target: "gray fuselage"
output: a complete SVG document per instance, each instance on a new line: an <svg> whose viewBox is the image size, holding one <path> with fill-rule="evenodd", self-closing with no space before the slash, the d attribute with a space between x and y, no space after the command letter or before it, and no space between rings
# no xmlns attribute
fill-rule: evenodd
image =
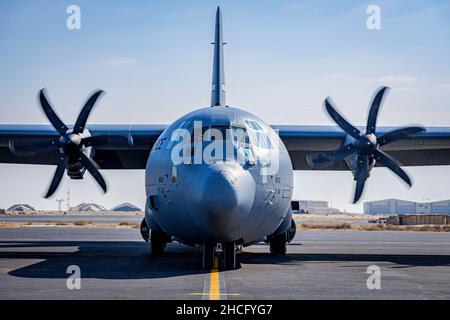
<svg viewBox="0 0 450 320"><path fill-rule="evenodd" d="M147 223L153 231L163 231L178 241L192 245L210 241L218 243L234 241L247 244L260 240L274 233L283 221L289 211L293 188L293 169L287 150L278 135L262 120L247 112L231 107L215 106L194 111L177 120L164 131L153 147L147 162L145 180L147 200L145 214ZM245 131L248 137L243 143L235 142L234 147L234 154L247 154L246 160L236 157L227 156L227 152L218 147L211 153L211 140L221 144L216 138L207 140L211 133L204 128L214 129L233 128L237 132ZM178 133L181 129L195 136L194 129L200 125L203 129L202 140L195 146L196 138L182 139ZM180 163L176 156L180 155L189 160ZM188 147L180 152L180 144ZM196 146L202 150L195 154ZM224 141L223 149L229 149Z"/></svg>

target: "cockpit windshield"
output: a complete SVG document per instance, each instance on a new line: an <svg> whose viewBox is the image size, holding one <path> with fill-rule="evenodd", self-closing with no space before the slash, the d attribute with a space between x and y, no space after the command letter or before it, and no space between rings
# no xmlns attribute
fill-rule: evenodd
<svg viewBox="0 0 450 320"><path fill-rule="evenodd" d="M236 160L243 165L256 163L256 159L264 158L269 151L274 148L271 141L263 126L254 120L245 120L238 123L227 121L223 119L208 119L204 121L189 120L182 123L174 132L171 140L167 147L175 151L174 154L183 158L184 163L194 164L200 161L208 163L223 160Z"/></svg>
<svg viewBox="0 0 450 320"><path fill-rule="evenodd" d="M211 125L209 126L203 126L201 129L201 133L200 135L200 131L196 132L194 131L192 135L192 142L204 140L203 141L225 140L229 139L230 132L230 126L228 125Z"/></svg>

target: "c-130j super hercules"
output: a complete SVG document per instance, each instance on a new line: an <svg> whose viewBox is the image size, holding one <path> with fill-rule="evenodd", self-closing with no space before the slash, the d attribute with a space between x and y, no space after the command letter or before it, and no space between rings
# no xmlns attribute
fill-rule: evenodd
<svg viewBox="0 0 450 320"><path fill-rule="evenodd" d="M263 240L270 244L270 252L275 255L286 255L286 245L294 238L296 230L290 207L293 190L293 170L351 170L355 180L354 203L360 199L366 181L373 167L386 167L411 186L411 180L400 166L450 165L450 128L407 127L403 128L376 127L378 112L388 88L382 87L375 94L371 104L366 127L354 127L338 113L328 97L324 102L325 109L338 126L270 125L248 112L228 106L225 101L224 80L224 61L221 12L219 7L216 13L211 105L185 115L168 126L154 125L86 125L89 114L102 91L95 92L84 105L74 125L66 126L54 112L43 89L39 94L40 104L51 125L0 125L0 163L12 163L57 165L55 174L45 197L50 197L56 190L65 172L72 179L82 179L86 170L91 174L106 193L107 186L98 169L145 169L146 207L141 232L145 240L150 241L152 255L162 255L168 242L175 240L191 246L201 245L203 249L203 268L211 268L219 247L225 269L236 269L236 250Z"/></svg>

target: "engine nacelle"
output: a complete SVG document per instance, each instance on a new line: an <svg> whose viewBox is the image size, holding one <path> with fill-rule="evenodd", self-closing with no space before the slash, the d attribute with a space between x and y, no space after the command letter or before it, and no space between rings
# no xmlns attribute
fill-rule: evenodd
<svg viewBox="0 0 450 320"><path fill-rule="evenodd" d="M86 170L76 157L69 157L69 160L67 168L67 175L72 179L79 180L83 179ZM82 133L75 135L70 136L70 139L72 139L79 144L82 139L89 138L92 136L89 130L85 128ZM83 145L80 151L84 153L87 157L91 159L94 157L95 153L94 149L88 145L87 147ZM69 134L74 130L70 129L66 132Z"/></svg>
<svg viewBox="0 0 450 320"><path fill-rule="evenodd" d="M344 158L344 159L354 178L356 181L357 165L357 161L358 155L355 153ZM349 144L356 143L355 139L349 135L347 135L342 146L345 146ZM369 164L368 169L367 178L370 177L370 173L373 168L375 165L375 160L371 158Z"/></svg>

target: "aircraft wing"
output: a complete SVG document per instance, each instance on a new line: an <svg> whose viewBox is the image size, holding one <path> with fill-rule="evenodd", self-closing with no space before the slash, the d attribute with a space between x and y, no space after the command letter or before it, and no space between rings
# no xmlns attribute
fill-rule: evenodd
<svg viewBox="0 0 450 320"><path fill-rule="evenodd" d="M157 139L167 126L165 125L87 125L86 127L92 136L103 135L107 136L109 140L106 146L96 147L93 158L98 165L103 169L145 169L147 159L150 151ZM52 151L36 155L26 156L19 156L11 152L11 142L18 141L28 143L37 143L59 138L58 132L50 125L0 125L0 163L37 164L56 165L58 161L57 151ZM131 143L125 146L117 141L117 136L129 137Z"/></svg>
<svg viewBox="0 0 450 320"><path fill-rule="evenodd" d="M102 169L144 169L151 149L158 138L167 125L88 125L87 127L92 136L101 135L111 136L108 146L97 147L93 158ZM383 147L384 151L399 161L401 165L408 166L450 165L450 127L428 127L426 132L416 134ZM312 170L307 162L306 155L338 149L344 142L346 134L336 126L283 125L273 125L272 128L276 130L287 148L295 170ZM36 143L60 137L51 125L0 125L0 163L35 164L56 165L58 158L55 151L31 156L21 156L13 154L10 149L10 142L15 141L20 141ZM321 170L349 170L344 160L343 160ZM133 144L126 146L121 143L115 144L115 136L130 136ZM377 136L394 129L393 127L378 127Z"/></svg>
<svg viewBox="0 0 450 320"><path fill-rule="evenodd" d="M427 127L425 132L418 133L410 137L399 140L383 147L382 149L399 161L401 165L408 166L421 166L450 165L450 127ZM335 150L342 146L346 137L346 133L336 126L273 125L272 128L277 131L288 150L295 170L310 170L312 169L307 162L306 155L314 153ZM321 170L347 170L349 169L344 160L341 160L330 166ZM376 131L377 137L396 128L393 127L383 127L379 126ZM361 130L365 129L360 127Z"/></svg>

